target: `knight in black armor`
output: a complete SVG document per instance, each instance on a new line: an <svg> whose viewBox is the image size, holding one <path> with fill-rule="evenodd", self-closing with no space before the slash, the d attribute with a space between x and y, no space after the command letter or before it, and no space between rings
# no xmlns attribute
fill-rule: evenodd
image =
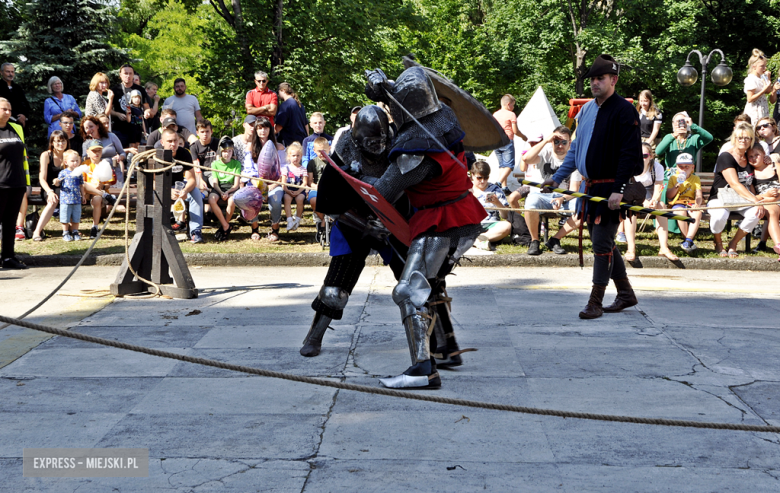
<svg viewBox="0 0 780 493"><path fill-rule="evenodd" d="M408 341L412 364L402 375L379 380L384 386L395 388L439 388L441 382L430 346L430 335L435 334L436 344L447 354L448 337L436 329L438 319L451 327L447 299L444 294L444 279L482 231L480 223L487 213L470 191L472 185L467 173L462 142L464 134L453 111L439 102L432 83L422 67L411 67L404 71L395 82L390 82L380 68L367 73L366 95L373 100L387 104L399 131L388 154L389 166L378 180L370 180L380 194L392 203L405 193L415 210L409 222L412 240L399 281L393 292L393 300L399 306Z"/></svg>

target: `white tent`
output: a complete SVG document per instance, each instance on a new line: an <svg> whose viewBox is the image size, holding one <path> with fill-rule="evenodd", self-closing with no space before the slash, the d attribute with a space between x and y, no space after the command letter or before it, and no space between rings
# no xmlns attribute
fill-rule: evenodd
<svg viewBox="0 0 780 493"><path fill-rule="evenodd" d="M542 133L546 137L556 128L561 125L541 86L539 86L518 117L517 122L518 129L525 135ZM513 175L520 172L519 164L522 153L527 147L527 143L515 135L514 139L515 149L515 170L508 180L509 188L513 190L521 185ZM496 156L493 152L487 159L491 167L490 183L498 182L498 164Z"/></svg>

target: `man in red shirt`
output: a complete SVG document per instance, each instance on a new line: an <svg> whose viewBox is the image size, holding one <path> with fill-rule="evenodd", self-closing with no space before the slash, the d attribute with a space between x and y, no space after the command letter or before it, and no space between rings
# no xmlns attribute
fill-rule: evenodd
<svg viewBox="0 0 780 493"><path fill-rule="evenodd" d="M246 95L245 107L248 115L253 115L257 117L264 116L269 119L273 129L274 121L274 116L276 115L278 104L277 94L268 88L268 76L264 71L259 71L254 74L256 88L249 91Z"/></svg>

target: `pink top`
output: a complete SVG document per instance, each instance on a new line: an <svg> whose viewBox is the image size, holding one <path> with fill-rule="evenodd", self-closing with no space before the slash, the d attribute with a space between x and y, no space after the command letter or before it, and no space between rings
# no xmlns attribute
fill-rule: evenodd
<svg viewBox="0 0 780 493"><path fill-rule="evenodd" d="M513 140L514 136L514 132L512 126L513 123L516 123L517 117L512 111L506 110L502 108L495 112L493 116L499 123L511 141Z"/></svg>

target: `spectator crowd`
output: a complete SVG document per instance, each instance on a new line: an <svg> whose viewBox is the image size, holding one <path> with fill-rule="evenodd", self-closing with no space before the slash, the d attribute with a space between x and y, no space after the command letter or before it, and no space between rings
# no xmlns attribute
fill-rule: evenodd
<svg viewBox="0 0 780 493"><path fill-rule="evenodd" d="M110 192L136 177L127 175L128 164L141 146L171 150L175 158L172 198L186 206L187 218L174 214L171 227L197 244L203 241L204 221L213 220L215 241L226 241L239 223L234 215L249 226L251 240L261 240L259 213L265 203L271 215L265 240L280 241L282 225L288 233L300 227L308 203L317 229L316 240L324 238L328 218L316 212L317 184L325 166L319 152L329 153L351 124L336 130L334 139L321 112L307 112L294 88L285 82L271 91L267 72L257 71L244 102L243 132L234 136L216 136L211 122L203 116L197 95L188 94L186 79L175 79L172 96L162 99L154 82L143 83L130 64L121 66L115 77L102 73L93 75L83 109L56 75L48 80L42 116L47 126L48 146L40 156L39 182L44 206L36 223L26 230L30 181L24 137L31 111L24 89L15 82L16 66L4 62L0 68L0 185L0 215L3 230L2 261L6 268L25 268L13 253L13 241L46 239L46 225L54 216L60 221L63 241L81 240L82 205L91 205L93 215L83 236L96 237L103 215L117 198ZM767 251L770 237L776 254L780 250L780 182L776 168L780 160L779 104L780 80L772 80L763 52L754 49L744 78L745 108L734 120L733 132L721 148L708 191L694 167L699 155L716 137L694 123L684 110L671 118L671 133L662 136L663 115L649 89L641 92L636 102L643 145L644 170L627 185L623 201L653 209L673 209L677 215L690 215L693 224L656 217L653 224L659 243L658 255L678 261L670 245L672 235L680 234L679 249L690 255L697 250L696 237L703 220L708 219L718 256L737 258L737 243L751 232L762 236L755 251ZM545 136L535 128L518 128L514 96L506 94L494 116L510 143L495 150L498 181L489 184L490 164L478 156L471 168L472 192L489 212L476 248L493 251L498 243L508 241L528 246L528 255L568 253L560 241L581 226L577 214L577 199L569 195L541 193L538 188L509 186L511 173L539 183L552 176L562 164L577 130L561 125ZM629 213L621 225L616 241L627 244L625 257L630 263L637 258L636 235L639 216ZM734 216L739 216L738 231L724 247L723 231ZM560 187L570 190L582 189L583 177L576 172ZM559 229L551 238L544 228L550 215L557 216ZM268 170L278 169L278 184L257 180ZM349 110L352 123L361 107L356 105ZM515 136L523 140L523 146L515 146ZM721 208L738 203L740 208Z"/></svg>

